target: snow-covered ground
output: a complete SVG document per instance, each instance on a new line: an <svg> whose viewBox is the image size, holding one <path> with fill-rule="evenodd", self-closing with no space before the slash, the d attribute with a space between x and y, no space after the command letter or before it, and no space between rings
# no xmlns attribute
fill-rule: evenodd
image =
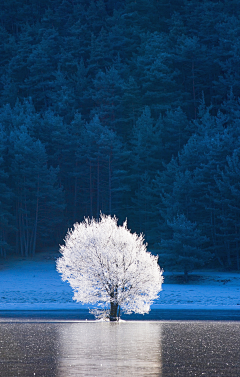
<svg viewBox="0 0 240 377"><path fill-rule="evenodd" d="M55 264L54 255L50 258L45 254L37 256L35 260L25 260L18 258L8 261L0 261L0 310L38 310L69 309L88 308L88 306L77 303L72 300L73 295L70 286L66 283L61 281L60 276L56 271ZM171 273L165 274L165 281L159 300L152 305L152 309L236 309L240 310L240 274L235 273L213 272L201 272L197 271L191 275L189 284L182 284L180 275Z"/></svg>

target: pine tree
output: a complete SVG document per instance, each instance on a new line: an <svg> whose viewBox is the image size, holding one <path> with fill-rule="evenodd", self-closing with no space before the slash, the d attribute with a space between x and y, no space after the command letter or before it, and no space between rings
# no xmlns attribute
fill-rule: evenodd
<svg viewBox="0 0 240 377"><path fill-rule="evenodd" d="M17 129L24 124L32 136L34 136L34 129L37 130L39 126L39 121L40 117L36 112L31 99L29 100L24 100L22 104L18 99L15 104L12 108L9 104L7 104L0 108L0 122L3 126L8 136L9 136L10 132L17 128Z"/></svg>
<svg viewBox="0 0 240 377"><path fill-rule="evenodd" d="M14 46L12 42L7 45L12 49L12 50L10 59L5 67L5 89L3 94L2 92L2 104L10 103L14 105L17 98L22 99L28 97L30 93L26 89L24 85L24 81L28 79L29 74L28 59L31 53L33 47L38 41L37 35L38 31L38 25L31 26L27 24L21 26L21 32L16 41L12 36L10 40L14 40ZM11 94L11 87L13 91Z"/></svg>
<svg viewBox="0 0 240 377"><path fill-rule="evenodd" d="M0 26L0 74L1 80L0 89L1 87L0 105L8 103L14 104L16 100L17 96L17 91L16 84L11 76L11 69L9 68L9 64L11 60L16 53L17 49L16 42L16 38L6 31L5 27Z"/></svg>
<svg viewBox="0 0 240 377"><path fill-rule="evenodd" d="M129 66L129 63L134 54L136 54L140 43L139 33L137 29L133 27L133 25L127 13L125 7L121 9L114 11L112 16L107 18L108 31L109 29L108 35L109 45L114 57L119 55L123 62L125 64ZM131 11L130 13L130 17L131 19Z"/></svg>
<svg viewBox="0 0 240 377"><path fill-rule="evenodd" d="M154 32L154 33L141 34L142 39L136 59L134 59L135 69L134 75L138 78L137 82L142 88L143 103L149 106L154 113L154 117L159 116L160 111L166 111L171 106L176 107L180 105L181 95L176 79L179 75L179 71L174 66L174 57L166 34Z"/></svg>
<svg viewBox="0 0 240 377"><path fill-rule="evenodd" d="M98 72L95 80L93 80L94 87L92 95L92 98L94 102L94 107L91 114L97 114L99 118L102 125L105 125L122 135L124 134L124 130L121 129L121 121L122 111L121 100L123 95L124 87L124 83L117 71L114 67L110 67L112 68L106 70L106 72Z"/></svg>
<svg viewBox="0 0 240 377"><path fill-rule="evenodd" d="M197 36L179 35L176 42L175 59L176 68L178 68L181 73L179 76L179 82L183 83L184 87L182 89L185 93L183 103L184 101L184 108L188 112L188 116L195 119L197 118L197 111L199 102L203 92L209 97L209 83L205 76L210 74L213 57L209 58L209 53L210 55L212 50L208 51L207 46L201 42Z"/></svg>
<svg viewBox="0 0 240 377"><path fill-rule="evenodd" d="M133 128L136 124L137 119L141 114L141 110L143 107L140 88L137 84L135 79L131 75L126 83L125 80L123 94L121 99L122 109L121 119L122 127L124 131L124 139L129 140L133 132Z"/></svg>
<svg viewBox="0 0 240 377"><path fill-rule="evenodd" d="M235 14L231 15L225 15L223 18L221 23L218 24L216 29L218 33L219 42L217 48L216 61L220 68L218 79L214 82L215 86L215 95L216 101L221 104L225 100L227 99L227 96L230 90L233 92L234 96L239 97L240 95L239 87L240 77L238 65L240 49L239 38L238 38L240 27L239 19Z"/></svg>
<svg viewBox="0 0 240 377"><path fill-rule="evenodd" d="M108 36L107 32L103 27L97 36L92 33L91 36L90 54L89 58L87 62L88 64L88 68L89 72L94 79L98 73L105 70L106 69L112 64L114 56L109 45Z"/></svg>
<svg viewBox="0 0 240 377"><path fill-rule="evenodd" d="M139 186L136 191L134 197L132 197L133 208L132 211L132 215L134 222L131 217L130 218L133 222L133 227L137 229L145 235L146 240L152 249L157 246L158 238L157 236L158 228L159 215L156 209L158 202L158 196L155 190L154 184L152 179L147 171L146 171L138 177L138 184Z"/></svg>
<svg viewBox="0 0 240 377"><path fill-rule="evenodd" d="M70 77L70 82L73 88L74 93L75 109L80 113L86 118L89 116L90 111L93 106L93 100L91 96L91 91L92 83L90 78L88 74L88 69L85 65L82 57L80 63L76 63L76 71Z"/></svg>
<svg viewBox="0 0 240 377"><path fill-rule="evenodd" d="M105 25L106 20L107 16L105 1L103 0L96 0L98 1L91 0L86 11L86 18L88 25L88 27L94 35L97 35L100 31Z"/></svg>
<svg viewBox="0 0 240 377"><path fill-rule="evenodd" d="M156 124L156 127L158 127L161 133L162 141L162 148L163 150L162 155L162 159L166 163L170 162L172 155L176 157L183 147L188 140L191 135L191 128L188 120L186 115L179 106L176 110L168 110L164 116L160 115Z"/></svg>
<svg viewBox="0 0 240 377"><path fill-rule="evenodd" d="M0 128L0 256L7 257L8 252L12 251L12 246L9 240L9 235L14 228L14 218L12 213L12 209L13 193L9 185L9 175L7 171L7 156L8 140L7 135L2 126Z"/></svg>
<svg viewBox="0 0 240 377"><path fill-rule="evenodd" d="M124 10L124 17L137 33L141 31L154 31L160 27L159 22L159 12L158 7L161 8L161 5L157 3L159 2L154 0L150 2L146 0L138 0L137 2L133 0L126 0Z"/></svg>
<svg viewBox="0 0 240 377"><path fill-rule="evenodd" d="M144 170L148 170L152 176L162 157L161 136L161 132L157 124L156 125L152 116L150 108L146 106L137 120L132 132L132 137L131 141L133 157L133 164L136 174L141 174Z"/></svg>
<svg viewBox="0 0 240 377"><path fill-rule="evenodd" d="M153 210L154 196L151 192L151 182L161 161L162 155L161 135L160 131L155 124L153 117L152 119L150 108L146 106L137 121L135 126L133 127L131 143L131 158L132 162L130 171L131 171L130 181L131 183L131 192L135 195L131 198L134 204L133 208L134 222L136 228L138 232L151 228L155 222L156 219ZM150 185L147 190L146 185ZM145 211L148 207L148 212ZM148 239L148 234L145 235Z"/></svg>
<svg viewBox="0 0 240 377"><path fill-rule="evenodd" d="M198 228L196 223L189 221L185 215L181 214L174 218L172 222L168 222L169 227L172 229L172 239L166 240L162 240L160 247L161 247L161 257L165 260L166 266L175 266L179 269L183 270L186 283L188 280L188 273L194 269L203 265L209 262L212 256L210 252L204 251L204 246L208 241L207 237L203 236Z"/></svg>
<svg viewBox="0 0 240 377"><path fill-rule="evenodd" d="M240 269L239 240L240 242L240 207L238 203L238 199L240 194L239 179L239 153L240 149L239 148L234 150L232 156L227 156L227 163L221 171L221 174L215 178L219 194L213 199L215 203L221 198L221 209L218 218L219 223L218 227L220 231L218 236L224 245L225 252L224 259L228 268L235 268Z"/></svg>
<svg viewBox="0 0 240 377"><path fill-rule="evenodd" d="M16 219L17 236L16 239L17 243L16 248L21 255L30 256L35 254L37 244L41 243L49 242L53 234L57 234L56 230L62 221L62 214L64 206L62 190L57 185L57 170L47 166L47 157L44 146L39 140L35 141L30 137L25 127L23 125L20 129L12 131L10 136L11 150L12 155L10 172L12 178L14 177L13 185L15 197Z"/></svg>
<svg viewBox="0 0 240 377"><path fill-rule="evenodd" d="M208 250L214 253L216 259L223 266L226 260L227 250L222 241L220 234L223 233L221 222L223 199L216 185L216 181L219 177L219 167L224 168L227 156L234 148L235 140L232 133L231 128L225 129L225 125L227 117L220 113L215 116L211 115L209 107L208 109L203 102L199 110L199 118L190 125L190 130L195 129L196 133L191 136L186 144L178 154L177 158L171 160L163 172L159 173L155 180L156 190L158 190L158 206L160 213L159 232L167 242L172 238L171 228L168 226L178 214L184 213L191 222L197 222L199 230L209 239Z"/></svg>
<svg viewBox="0 0 240 377"><path fill-rule="evenodd" d="M58 65L60 42L58 32L53 28L44 29L43 27L39 32L41 39L32 49L32 51L27 60L27 65L29 70L29 74L22 85L27 92L27 97L31 96L37 111L46 110L52 105L51 96L50 94L52 89L51 84L54 78L54 74L57 70Z"/></svg>
<svg viewBox="0 0 240 377"><path fill-rule="evenodd" d="M74 116L74 109L77 107L75 103L74 89L71 84L62 71L59 66L57 71L53 72L54 80L50 82L51 86L51 90L49 94L49 98L53 111L63 118L66 123L70 123Z"/></svg>
<svg viewBox="0 0 240 377"><path fill-rule="evenodd" d="M176 158L172 158L168 164L162 164L162 168L157 171L155 176L153 180L153 187L156 199L155 209L157 218L156 224L157 228L155 235L155 242L157 248L161 239L168 239L172 237L172 233L167 223L168 220L172 220L174 215L173 212L172 197L173 199L173 189L176 175L179 171L179 163ZM171 205L168 204L171 203Z"/></svg>
<svg viewBox="0 0 240 377"><path fill-rule="evenodd" d="M126 180L126 172L128 157L128 153L125 149L123 144L114 131L101 124L99 119L96 115L91 122L86 124L81 133L81 137L78 149L76 153L77 162L79 167L78 178L81 184L80 189L81 197L79 197L80 205L84 207L82 216L90 215L98 218L101 212L110 213L117 213L122 219L122 199L125 192L129 189Z"/></svg>

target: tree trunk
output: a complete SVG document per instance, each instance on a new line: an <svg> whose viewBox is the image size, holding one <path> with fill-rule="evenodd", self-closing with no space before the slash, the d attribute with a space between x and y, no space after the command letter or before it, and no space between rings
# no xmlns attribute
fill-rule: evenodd
<svg viewBox="0 0 240 377"><path fill-rule="evenodd" d="M196 103L195 88L195 78L194 73L195 75L194 68L194 60L192 60L192 69L193 85L193 95L194 107L194 111L195 121L197 118L197 110Z"/></svg>
<svg viewBox="0 0 240 377"><path fill-rule="evenodd" d="M240 264L239 251L238 240L236 243L236 249L237 263L237 269L239 272L240 268Z"/></svg>
<svg viewBox="0 0 240 377"><path fill-rule="evenodd" d="M100 181L99 166L99 157L98 155L97 168L97 219L99 219L100 211Z"/></svg>
<svg viewBox="0 0 240 377"><path fill-rule="evenodd" d="M110 321L117 321L119 320L117 312L118 310L118 303L111 302L110 305L111 305L110 308Z"/></svg>
<svg viewBox="0 0 240 377"><path fill-rule="evenodd" d="M92 218L93 214L93 205L92 190L92 176L91 165L91 161L90 164L90 215Z"/></svg>
<svg viewBox="0 0 240 377"><path fill-rule="evenodd" d="M225 242L225 246L227 250L227 261L228 267L231 267L232 264L231 259L231 255L230 248L228 240L226 241Z"/></svg>
<svg viewBox="0 0 240 377"><path fill-rule="evenodd" d="M77 176L75 176L74 185L74 205L73 214L74 222L76 222L77 216L77 197L78 181ZM77 168L77 164L76 162L76 166Z"/></svg>
<svg viewBox="0 0 240 377"><path fill-rule="evenodd" d="M109 154L108 158L109 156L109 214L111 215L112 210L111 207L112 207L111 202L112 201L111 194L111 157Z"/></svg>
<svg viewBox="0 0 240 377"><path fill-rule="evenodd" d="M39 198L37 198L36 211L35 218L35 222L32 233L32 244L31 253L33 257L35 255L36 245L37 232L38 220L39 204Z"/></svg>

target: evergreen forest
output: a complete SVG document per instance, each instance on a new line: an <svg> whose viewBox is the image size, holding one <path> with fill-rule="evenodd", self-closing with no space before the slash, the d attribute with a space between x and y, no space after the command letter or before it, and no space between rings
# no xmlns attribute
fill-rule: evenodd
<svg viewBox="0 0 240 377"><path fill-rule="evenodd" d="M88 216L98 218L100 213L116 215L121 223L127 218L129 228L136 233L144 232L150 251L159 255L160 265L164 268L175 267L187 273L204 265L227 270L240 270L240 0L1 0L0 12L0 254L3 258L14 253L27 257L49 247L59 247L68 229Z"/></svg>

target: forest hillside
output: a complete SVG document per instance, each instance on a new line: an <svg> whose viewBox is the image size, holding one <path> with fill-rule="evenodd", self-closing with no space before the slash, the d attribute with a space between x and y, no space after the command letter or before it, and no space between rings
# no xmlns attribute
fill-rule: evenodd
<svg viewBox="0 0 240 377"><path fill-rule="evenodd" d="M117 216L121 222L128 218L128 227L138 233L143 232L152 252L159 255L161 268L177 267L186 273L204 265L231 270L240 270L240 239L240 65L240 4L238 0L191 0L50 0L2 0L0 7L0 253L3 257L14 253L28 257L48 247L57 247L72 224L88 216L98 218L100 212Z"/></svg>

